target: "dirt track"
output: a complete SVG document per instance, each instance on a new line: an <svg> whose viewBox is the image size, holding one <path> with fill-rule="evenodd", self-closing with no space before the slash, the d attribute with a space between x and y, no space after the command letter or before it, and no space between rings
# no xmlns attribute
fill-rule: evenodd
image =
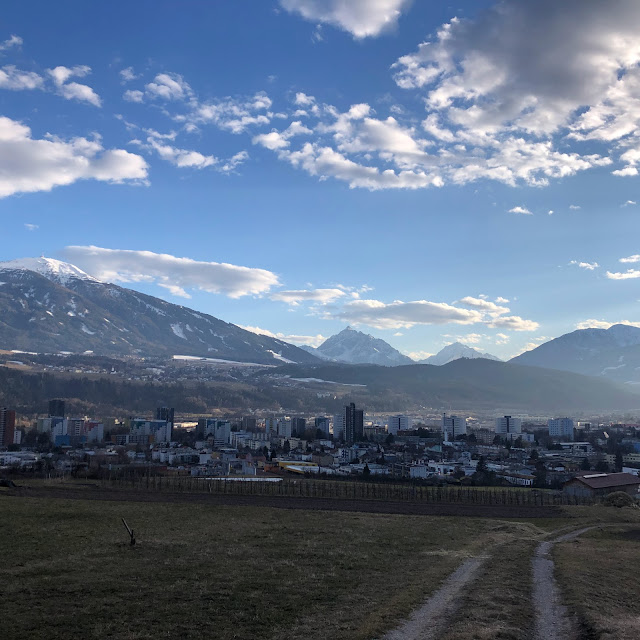
<svg viewBox="0 0 640 640"><path fill-rule="evenodd" d="M287 509L298 509L412 515L451 516L518 519L523 518L548 518L562 516L561 508L552 506L536 507L501 505L487 505L366 500L338 499L303 497L272 496L161 492L94 488L78 489L58 487L30 487L26 485L20 488L1 493L0 496L70 499L77 500L96 500L142 502L185 503L230 506L254 506Z"/></svg>

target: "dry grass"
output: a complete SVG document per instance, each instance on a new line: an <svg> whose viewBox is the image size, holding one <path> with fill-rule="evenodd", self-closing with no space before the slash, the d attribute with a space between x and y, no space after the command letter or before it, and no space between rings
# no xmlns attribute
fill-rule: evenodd
<svg viewBox="0 0 640 640"><path fill-rule="evenodd" d="M596 529L572 541L556 545L553 553L556 564L556 575L568 607L578 618L583 637L587 639L610 640L637 640L640 636L640 615L638 611L638 566L640 542L640 525L632 526Z"/></svg>
<svg viewBox="0 0 640 640"><path fill-rule="evenodd" d="M218 640L253 638L337 638L363 639L377 636L411 613L467 555L532 526L491 520L282 510L252 507L225 507L168 503L123 503L0 496L0 535L3 557L0 567L1 639L124 638L136 640L164 637L214 637ZM140 545L130 549L120 518L124 516L136 532Z"/></svg>

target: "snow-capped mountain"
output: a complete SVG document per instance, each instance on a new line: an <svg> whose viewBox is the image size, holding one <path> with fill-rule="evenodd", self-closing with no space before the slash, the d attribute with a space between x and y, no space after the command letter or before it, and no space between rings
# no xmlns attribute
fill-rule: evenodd
<svg viewBox="0 0 640 640"><path fill-rule="evenodd" d="M474 359L481 358L491 360L500 361L500 359L488 353L482 353L476 349L463 344L459 342L456 342L446 346L436 354L424 360L420 360L420 364L444 365L455 360L462 358Z"/></svg>
<svg viewBox="0 0 640 640"><path fill-rule="evenodd" d="M101 282L74 265L50 258L42 257L38 258L24 258L8 261L0 262L0 272L7 271L23 270L36 272L50 280L59 284L64 285L75 279L96 282Z"/></svg>
<svg viewBox="0 0 640 640"><path fill-rule="evenodd" d="M595 376L603 376L621 382L636 384L640 383L640 328L630 325L618 324L606 329L593 328L578 330L561 336L543 344L512 359L512 363L570 371Z"/></svg>
<svg viewBox="0 0 640 640"><path fill-rule="evenodd" d="M53 353L62 351L76 353L91 352L104 355L153 355L157 356L186 355L271 364L318 362L317 358L297 347L277 339L255 334L206 314L119 286L99 281L73 265L48 258L29 258L0 263L0 349Z"/></svg>
<svg viewBox="0 0 640 640"><path fill-rule="evenodd" d="M376 364L386 366L394 366L414 363L411 359L404 355L384 341L348 327L339 333L329 338L316 349L308 348L308 351L323 359L352 364Z"/></svg>

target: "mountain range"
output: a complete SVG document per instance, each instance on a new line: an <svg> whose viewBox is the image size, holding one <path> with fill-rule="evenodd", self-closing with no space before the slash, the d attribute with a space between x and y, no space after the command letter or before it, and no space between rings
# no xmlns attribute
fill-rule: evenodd
<svg viewBox="0 0 640 640"><path fill-rule="evenodd" d="M440 366L461 358L474 359L482 358L490 360L500 361L500 359L488 353L482 353L476 349L463 344L458 341L446 346L436 354L418 362L421 364L430 364Z"/></svg>
<svg viewBox="0 0 640 640"><path fill-rule="evenodd" d="M302 349L277 339L253 333L209 315L138 292L98 280L70 264L44 257L0 262L0 348L45 353L69 352L108 355L168 356L185 355L270 364L318 362L317 358Z"/></svg>
<svg viewBox="0 0 640 640"><path fill-rule="evenodd" d="M630 384L640 384L640 328L630 325L616 324L607 329L590 328L578 330L561 336L543 344L514 358L510 362L518 364L535 366L574 372L592 376L598 376L619 382Z"/></svg>

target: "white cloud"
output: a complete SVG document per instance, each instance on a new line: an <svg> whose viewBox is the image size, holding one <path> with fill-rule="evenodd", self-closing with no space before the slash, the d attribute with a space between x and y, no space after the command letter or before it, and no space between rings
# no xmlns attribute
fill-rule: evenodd
<svg viewBox="0 0 640 640"><path fill-rule="evenodd" d="M190 297L186 289L197 289L211 293L222 294L235 298L252 294L256 295L263 294L279 284L278 277L270 271L223 263L197 261L192 259L145 251L108 249L94 246L67 246L64 251L65 255L75 264L101 280L113 282L154 282L176 294L186 297Z"/></svg>
<svg viewBox="0 0 640 640"><path fill-rule="evenodd" d="M279 291L274 293L269 297L273 300L285 302L295 307L302 302L310 301L325 304L342 297L346 295L343 290L336 288L328 288L324 289L300 290Z"/></svg>
<svg viewBox="0 0 640 640"><path fill-rule="evenodd" d="M237 325L246 330L259 335L263 335L297 345L307 345L317 347L324 342L327 338L320 334L313 336L301 335L295 334L275 333L259 327L253 326Z"/></svg>
<svg viewBox="0 0 640 640"><path fill-rule="evenodd" d="M635 279L640 278L640 270L629 269L625 272L614 272L606 271L606 277L610 279L616 280Z"/></svg>
<svg viewBox="0 0 640 640"><path fill-rule="evenodd" d="M252 140L253 144L259 144L264 147L273 151L285 148L289 146L289 139L297 135L307 134L311 134L312 130L303 125L300 121L293 121L286 130L280 132L275 130L265 134L256 135Z"/></svg>
<svg viewBox="0 0 640 640"><path fill-rule="evenodd" d="M569 205L569 209L572 210L580 210L581 208L581 206L571 204L573 205Z"/></svg>
<svg viewBox="0 0 640 640"><path fill-rule="evenodd" d="M48 191L56 186L67 185L83 179L92 179L115 183L123 183L128 181L139 182L146 180L148 167L142 157L120 149L105 150L99 140L90 140L80 137L66 141L53 136L48 136L44 139L32 139L30 128L17 121L4 117L0 117L0 198L23 192Z"/></svg>
<svg viewBox="0 0 640 640"><path fill-rule="evenodd" d="M591 263L573 260L572 260L568 263L571 265L575 265L583 269L587 270L592 271L599 267L600 265L596 262Z"/></svg>
<svg viewBox="0 0 640 640"><path fill-rule="evenodd" d="M218 170L222 173L233 173L236 169L239 166L248 160L249 156L248 152L243 150L235 154L230 158L219 165Z"/></svg>
<svg viewBox="0 0 640 640"><path fill-rule="evenodd" d="M0 43L0 52L4 51L16 46L20 46L23 44L23 40L20 36L12 35L8 39Z"/></svg>
<svg viewBox="0 0 640 640"><path fill-rule="evenodd" d="M511 310L506 307L498 305L492 302L482 298L478 298L467 296L457 301L457 304L479 310L487 313L491 317L496 317L507 313Z"/></svg>
<svg viewBox="0 0 640 640"><path fill-rule="evenodd" d="M135 74L133 67L130 66L120 71L119 74L121 77L123 83L129 82L135 80L140 76Z"/></svg>
<svg viewBox="0 0 640 640"><path fill-rule="evenodd" d="M488 325L491 328L496 328L517 331L534 331L539 328L539 323L529 320L524 319L518 316L502 316L492 320Z"/></svg>
<svg viewBox="0 0 640 640"><path fill-rule="evenodd" d="M438 303L421 300L409 302L395 301L391 303L386 303L376 300L354 300L345 304L332 316L353 324L362 324L381 329L391 329L410 328L416 325L437 325L450 323L463 324L471 324L482 321L482 314L474 310L463 309L444 303Z"/></svg>
<svg viewBox="0 0 640 640"><path fill-rule="evenodd" d="M0 88L12 90L26 90L41 89L44 82L42 77L38 74L34 72L24 71L18 69L12 65L7 65L0 69Z"/></svg>
<svg viewBox="0 0 640 640"><path fill-rule="evenodd" d="M435 354L428 351L422 350L417 351L405 352L405 354L413 360L418 361L425 360Z"/></svg>
<svg viewBox="0 0 640 640"><path fill-rule="evenodd" d="M177 121L186 123L188 127L192 128L202 124L213 124L223 130L238 134L245 132L249 127L269 124L273 116L271 111L272 101L265 92L259 92L250 97L244 98L226 98L221 100L201 103L193 99L190 104L191 111L185 115L174 117Z"/></svg>
<svg viewBox="0 0 640 640"><path fill-rule="evenodd" d="M587 320L583 321L576 324L576 329L586 329L591 328L604 329L608 329L612 326L616 324L621 324L628 325L636 327L640 327L640 322L631 322L627 320L616 322L610 322L602 320L592 319Z"/></svg>
<svg viewBox="0 0 640 640"><path fill-rule="evenodd" d="M502 333L497 333L496 336L495 341L496 345L503 345L508 343L511 337L506 334Z"/></svg>
<svg viewBox="0 0 640 640"><path fill-rule="evenodd" d="M468 334L459 336L456 337L458 342L465 344L477 344L487 337L483 334L473 333Z"/></svg>
<svg viewBox="0 0 640 640"><path fill-rule="evenodd" d="M636 201L631 200L627 200L626 202L621 205L623 207L636 205L637 204Z"/></svg>
<svg viewBox="0 0 640 640"><path fill-rule="evenodd" d="M34 231L38 229L39 227L39 225L30 223L25 223L24 226L28 231Z"/></svg>
<svg viewBox="0 0 640 640"><path fill-rule="evenodd" d="M307 20L314 22L328 23L338 27L350 33L357 39L379 35L387 29L394 26L402 12L410 5L410 0L280 0L280 5L288 11L297 13Z"/></svg>
<svg viewBox="0 0 640 640"><path fill-rule="evenodd" d="M180 168L193 168L202 169L217 164L219 159L211 155L207 156L196 151L178 148L167 143L167 140L173 140L176 136L175 132L168 134L160 134L153 130L147 130L148 135L146 143L138 143L141 147L155 151L161 158Z"/></svg>
<svg viewBox="0 0 640 640"><path fill-rule="evenodd" d="M148 96L153 99L163 99L168 101L185 99L193 94L190 86L179 74L173 73L160 73L155 76L154 81L145 85L145 91Z"/></svg>
<svg viewBox="0 0 640 640"><path fill-rule="evenodd" d="M315 98L302 92L298 92L295 96L294 101L295 104L301 106L312 106L315 102Z"/></svg>
<svg viewBox="0 0 640 640"><path fill-rule="evenodd" d="M631 256L619 259L619 262L624 263L636 263L640 262L640 254L636 254Z"/></svg>
<svg viewBox="0 0 640 640"><path fill-rule="evenodd" d="M84 77L91 72L91 68L85 65L79 65L71 68L60 66L47 70L57 89L57 93L66 99L90 103L97 107L101 107L101 100L97 93L89 86L75 82L67 82L72 77Z"/></svg>
<svg viewBox="0 0 640 640"><path fill-rule="evenodd" d="M554 211L550 209L550 211L549 209L547 213L549 214L547 215L553 215L554 213Z"/></svg>
<svg viewBox="0 0 640 640"><path fill-rule="evenodd" d="M507 212L512 213L521 214L532 215L532 212L525 207L520 206L516 206L511 209Z"/></svg>
<svg viewBox="0 0 640 640"><path fill-rule="evenodd" d="M123 100L136 103L142 103L144 100L144 93L139 90L126 90L123 95Z"/></svg>
<svg viewBox="0 0 640 640"><path fill-rule="evenodd" d="M500 296L495 299L496 304L497 303L504 304L509 303L509 301L510 300Z"/></svg>

